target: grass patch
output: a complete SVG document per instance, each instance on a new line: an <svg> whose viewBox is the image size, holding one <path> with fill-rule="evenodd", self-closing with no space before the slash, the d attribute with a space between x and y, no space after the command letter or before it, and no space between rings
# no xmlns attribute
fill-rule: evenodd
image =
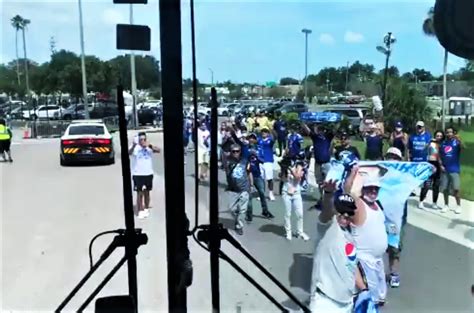
<svg viewBox="0 0 474 313"><path fill-rule="evenodd" d="M468 128L464 128L459 131L460 136L463 144L461 154L461 198L469 200L474 201L474 127L470 127ZM352 139L352 145L358 148L360 155L364 156L366 148L364 141ZM312 144L311 139L306 137L305 140L305 146ZM389 147L388 141L385 141L384 146L384 153Z"/></svg>

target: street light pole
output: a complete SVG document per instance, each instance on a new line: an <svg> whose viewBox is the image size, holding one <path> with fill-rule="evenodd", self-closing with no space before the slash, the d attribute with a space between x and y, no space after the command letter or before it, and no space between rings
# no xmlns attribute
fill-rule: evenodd
<svg viewBox="0 0 474 313"><path fill-rule="evenodd" d="M348 90L348 86L349 70L349 61L347 62L346 71L346 75L345 88L346 93Z"/></svg>
<svg viewBox="0 0 474 313"><path fill-rule="evenodd" d="M209 70L211 74L211 86L214 86L214 72L210 67Z"/></svg>
<svg viewBox="0 0 474 313"><path fill-rule="evenodd" d="M302 29L302 31L305 35L305 74L304 78L305 80L304 87L304 91L305 99L309 98L308 97L308 84L307 80L308 62L308 35L312 33L313 32L309 29Z"/></svg>
<svg viewBox="0 0 474 313"><path fill-rule="evenodd" d="M386 47L385 50L386 59L384 75L383 87L382 100L382 104L385 105L386 96L386 92L388 76L388 70L389 60L391 53L391 46L395 41L395 40L392 35L392 32L388 32L386 36L384 38L384 42Z"/></svg>
<svg viewBox="0 0 474 313"><path fill-rule="evenodd" d="M137 94L136 96L137 90L136 76L135 63L135 55L133 51L132 50L130 56L131 78L131 82L132 104L132 110L133 118L132 116L133 123L133 127L136 128L138 127L138 115L136 106L137 98ZM129 12L130 24L133 25L133 4L130 4L129 8Z"/></svg>
<svg viewBox="0 0 474 313"><path fill-rule="evenodd" d="M79 14L80 33L81 55L81 63L82 81L82 85L83 97L84 105L85 119L89 119L88 101L87 96L87 89L86 68L85 63L84 42L83 24L82 7L82 0L78 0Z"/></svg>

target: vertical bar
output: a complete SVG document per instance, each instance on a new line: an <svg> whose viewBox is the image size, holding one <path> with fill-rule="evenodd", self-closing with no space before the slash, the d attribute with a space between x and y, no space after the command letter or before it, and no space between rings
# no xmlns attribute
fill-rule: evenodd
<svg viewBox="0 0 474 313"><path fill-rule="evenodd" d="M194 0L190 0L191 29L192 58L193 97L194 119L194 124L192 136L194 144L194 169L195 177L194 182L195 196L194 200L195 212L195 221L194 228L198 227L199 219L199 183L198 176L199 170L198 161L197 140L194 136L197 131L198 118L197 120L198 112L198 106L197 79L196 58L195 35L194 6Z"/></svg>
<svg viewBox="0 0 474 313"><path fill-rule="evenodd" d="M137 99L136 98L137 85L136 80L135 58L135 56L134 51L131 51L130 59L131 77L131 81L132 105L132 112L133 116L132 119L133 123L133 127L136 128L138 127L138 118L136 104ZM133 4L130 4L129 9L129 14L130 24L133 25Z"/></svg>
<svg viewBox="0 0 474 313"><path fill-rule="evenodd" d="M118 108L121 151L122 166L123 188L124 211L126 231L127 238L132 239L136 237L134 220L133 201L131 177L130 161L128 151L128 145L127 128L125 116L125 107L123 95L123 86L119 85L117 88L117 100ZM138 304L137 291L137 265L136 258L138 246L133 244L132 241L125 245L125 253L127 258L128 274L129 294L134 298L136 306Z"/></svg>
<svg viewBox="0 0 474 313"><path fill-rule="evenodd" d="M443 72L443 88L442 107L442 113L441 117L442 121L442 129L445 130L446 126L446 110L447 90L447 72L448 54L448 50L445 49L444 57Z"/></svg>
<svg viewBox="0 0 474 313"><path fill-rule="evenodd" d="M186 289L179 288L182 258L186 256L187 250L185 202L184 175L183 119L182 74L181 29L181 0L159 0L162 77L163 117L164 140L165 184L166 223L167 243L168 297L169 312L187 312L186 297Z"/></svg>
<svg viewBox="0 0 474 313"><path fill-rule="evenodd" d="M87 94L87 87L86 72L85 59L84 44L83 23L82 4L82 0L78 0L79 14L80 34L81 56L81 61L82 83L82 89L84 101L85 111L84 109L85 115L85 119L89 119L88 103Z"/></svg>
<svg viewBox="0 0 474 313"><path fill-rule="evenodd" d="M305 98L307 98L307 84L308 84L307 80L307 76L308 58L308 34L309 33L305 32L305 87L304 85L305 91Z"/></svg>
<svg viewBox="0 0 474 313"><path fill-rule="evenodd" d="M219 264L220 240L218 221L218 175L217 152L217 134L218 130L217 119L217 106L218 106L216 89L212 86L211 93L211 127L210 160L210 239L210 245L209 243L210 253L211 279L212 303L213 313L217 313L220 312L220 302L219 279Z"/></svg>

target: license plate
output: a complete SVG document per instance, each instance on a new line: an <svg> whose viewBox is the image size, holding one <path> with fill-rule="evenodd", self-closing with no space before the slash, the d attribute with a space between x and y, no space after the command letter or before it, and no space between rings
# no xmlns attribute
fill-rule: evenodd
<svg viewBox="0 0 474 313"><path fill-rule="evenodd" d="M88 149L86 149L82 151L84 155L85 154L92 154L92 151Z"/></svg>

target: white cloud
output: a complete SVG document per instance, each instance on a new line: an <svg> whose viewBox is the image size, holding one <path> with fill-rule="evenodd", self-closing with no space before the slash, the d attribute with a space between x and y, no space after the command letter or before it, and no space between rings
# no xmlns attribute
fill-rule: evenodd
<svg viewBox="0 0 474 313"><path fill-rule="evenodd" d="M319 37L319 41L323 44L327 45L331 45L335 43L335 40L333 36L327 33L322 33Z"/></svg>
<svg viewBox="0 0 474 313"><path fill-rule="evenodd" d="M121 12L120 13L117 9L109 8L103 11L102 18L103 22L108 25L112 25L115 26L116 24L123 23L127 23L127 20Z"/></svg>
<svg viewBox="0 0 474 313"><path fill-rule="evenodd" d="M344 41L348 43L360 43L364 41L364 37L361 33L357 33L352 31L346 31L345 35L344 36Z"/></svg>

